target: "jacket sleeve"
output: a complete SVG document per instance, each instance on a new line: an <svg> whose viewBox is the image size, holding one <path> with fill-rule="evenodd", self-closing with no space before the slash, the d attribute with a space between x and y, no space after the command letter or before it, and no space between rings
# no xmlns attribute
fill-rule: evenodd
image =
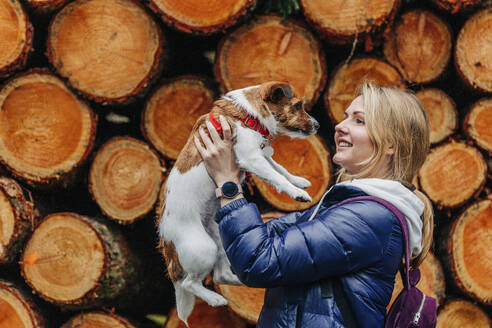
<svg viewBox="0 0 492 328"><path fill-rule="evenodd" d="M223 244L234 271L245 285L256 287L274 287L284 285L309 283L331 276L338 276L362 269L381 260L384 252L385 241L390 233L392 225L387 208L372 201L355 201L326 211L311 221L298 224L293 224L278 234L269 233L266 225L262 222L260 214L255 204L245 202L224 214L219 224L220 233Z"/></svg>

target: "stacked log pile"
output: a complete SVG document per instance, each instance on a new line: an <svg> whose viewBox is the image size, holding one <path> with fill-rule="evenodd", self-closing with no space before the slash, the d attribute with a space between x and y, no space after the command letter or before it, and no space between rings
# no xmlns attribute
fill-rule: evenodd
<svg viewBox="0 0 492 328"><path fill-rule="evenodd" d="M415 91L427 110L431 125L431 153L414 182L432 200L436 214L434 243L431 254L422 265L421 289L439 300L439 327L492 327L492 55L492 0L369 0L285 0L0 0L0 327L163 327L150 314L166 315L165 327L185 327L175 318L174 295L158 245L155 220L162 212L164 182L198 117L208 112L212 102L225 92L271 80L288 81L321 125L318 135L300 141L281 136L273 141L274 158L292 173L310 179L313 203L297 203L253 176L247 180L246 198L257 203L267 219L274 219L289 211L301 210L313 205L334 182L337 167L332 163L334 130L362 80ZM230 306L214 309L199 301L189 321L191 327L253 327L261 309L264 289L218 285L207 279L207 286L223 294ZM393 298L402 287L398 276Z"/></svg>

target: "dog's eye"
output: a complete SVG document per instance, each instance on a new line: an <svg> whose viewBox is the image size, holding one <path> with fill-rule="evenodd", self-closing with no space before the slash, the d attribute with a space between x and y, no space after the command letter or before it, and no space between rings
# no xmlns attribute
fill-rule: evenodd
<svg viewBox="0 0 492 328"><path fill-rule="evenodd" d="M295 104L294 107L297 111L303 110L302 109L302 104L303 103L299 102Z"/></svg>

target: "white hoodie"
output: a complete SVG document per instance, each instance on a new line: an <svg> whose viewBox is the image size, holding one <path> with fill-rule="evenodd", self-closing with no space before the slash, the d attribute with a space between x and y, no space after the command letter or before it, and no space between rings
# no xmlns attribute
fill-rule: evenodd
<svg viewBox="0 0 492 328"><path fill-rule="evenodd" d="M368 195L377 197L388 201L401 211L405 216L409 231L409 240L411 257L413 258L419 255L421 251L422 229L423 224L421 218L424 208L424 203L411 191L399 182L392 180L372 178L356 179L342 182L336 185L352 186L359 189ZM332 189L330 188L323 196L320 202L321 203L324 197ZM318 207L313 214L317 213Z"/></svg>

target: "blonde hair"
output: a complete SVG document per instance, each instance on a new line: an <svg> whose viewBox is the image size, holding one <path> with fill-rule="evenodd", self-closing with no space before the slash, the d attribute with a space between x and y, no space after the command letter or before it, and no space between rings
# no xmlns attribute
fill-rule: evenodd
<svg viewBox="0 0 492 328"><path fill-rule="evenodd" d="M337 182L357 178L369 177L372 171L385 156L387 147L393 147L394 153L391 157L389 173L384 178L398 181L407 186L411 185L414 178L423 164L428 153L430 145L429 137L430 133L429 122L426 112L421 102L413 93L393 88L377 86L364 81L358 89L358 93L362 98L365 115L365 121L368 135L374 146L374 151L370 157L361 163L364 167L358 174L350 174L343 168L339 169ZM422 216L423 223L422 236L422 252L410 263L414 267L418 267L425 258L432 244L433 234L433 214L432 203L422 192L415 190L414 192L425 205L424 212Z"/></svg>

